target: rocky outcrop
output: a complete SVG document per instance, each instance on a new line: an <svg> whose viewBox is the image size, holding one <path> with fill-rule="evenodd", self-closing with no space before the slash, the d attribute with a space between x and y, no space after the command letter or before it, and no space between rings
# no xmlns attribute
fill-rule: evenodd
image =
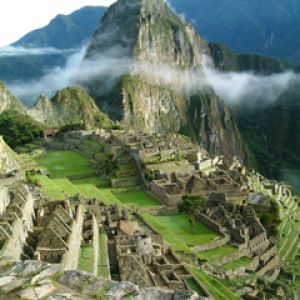
<svg viewBox="0 0 300 300"><path fill-rule="evenodd" d="M229 110L216 95L213 91L203 92L194 92L178 89L178 83L168 79L168 72L189 72L202 66L204 55L210 51L207 44L196 32L194 28L172 12L164 0L119 0L116 4L112 5L104 17L87 51L85 60L96 59L109 54L109 58L123 66L122 75L110 74L110 80L106 77L102 76L91 82L87 83L90 93L95 97L97 104L114 119L120 120L129 128L141 128L150 133L166 134L172 132L180 132L188 135L214 154L224 154L228 157L235 155L244 160L244 151L241 137Z"/></svg>
<svg viewBox="0 0 300 300"><path fill-rule="evenodd" d="M3 174L5 174L13 170L19 170L20 168L18 160L17 155L4 141L2 137L0 135L0 175Z"/></svg>
<svg viewBox="0 0 300 300"><path fill-rule="evenodd" d="M6 111L16 111L20 113L26 113L26 109L18 99L11 94L4 83L0 82L0 114Z"/></svg>
<svg viewBox="0 0 300 300"><path fill-rule="evenodd" d="M59 265L53 265L36 261L26 261L16 262L7 258L0 259L0 298L11 299L19 298L28 300L49 299L53 300L72 299L80 300L87 299L102 299L115 300L124 299L147 300L194 300L199 299L196 293L189 291L172 291L155 289L153 288L141 289L137 286L129 282L117 282L96 277L88 273L76 270L66 271Z"/></svg>
<svg viewBox="0 0 300 300"><path fill-rule="evenodd" d="M106 114L102 113L96 105L93 99L81 89L78 87L69 87L59 91L58 91L54 97L50 99L46 96L40 96L37 100L35 106L27 113L33 118L48 127L60 127L68 125L73 125L77 124L82 125L82 129L92 129L98 127L110 127L113 123Z"/></svg>

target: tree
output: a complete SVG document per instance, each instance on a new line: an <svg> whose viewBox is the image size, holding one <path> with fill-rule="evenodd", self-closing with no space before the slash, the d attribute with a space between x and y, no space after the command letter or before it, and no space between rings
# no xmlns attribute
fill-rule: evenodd
<svg viewBox="0 0 300 300"><path fill-rule="evenodd" d="M97 173L100 174L104 175L106 177L113 175L114 171L118 169L118 164L115 155L110 153L111 154L108 154L106 158L98 163L97 168Z"/></svg>
<svg viewBox="0 0 300 300"><path fill-rule="evenodd" d="M194 230L194 229L196 222L196 216L199 211L203 206L205 202L205 199L201 196L193 196L185 195L187 196L183 196L183 201L178 207L180 212L183 212L188 214L189 218L189 224L190 222L192 233Z"/></svg>

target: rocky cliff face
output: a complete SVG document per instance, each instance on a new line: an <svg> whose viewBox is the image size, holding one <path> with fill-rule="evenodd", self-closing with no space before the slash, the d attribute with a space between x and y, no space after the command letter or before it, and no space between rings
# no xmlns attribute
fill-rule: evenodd
<svg viewBox="0 0 300 300"><path fill-rule="evenodd" d="M15 152L6 144L1 136L0 137L0 175L3 174L5 174L13 170L19 170L20 168L17 156Z"/></svg>
<svg viewBox="0 0 300 300"><path fill-rule="evenodd" d="M25 113L26 111L25 105L24 107L21 102L11 94L4 83L0 82L0 114L4 112L5 111L10 111L8 110L16 111L20 113Z"/></svg>
<svg viewBox="0 0 300 300"><path fill-rule="evenodd" d="M80 124L85 129L92 129L96 127L108 127L112 125L111 120L103 113L99 109L92 98L81 89L77 87L69 87L57 92L55 96L51 99L45 96L40 96L33 108L28 112L31 117L45 125L47 127L63 127L61 126Z"/></svg>
<svg viewBox="0 0 300 300"><path fill-rule="evenodd" d="M296 192L300 194L300 186L299 182L300 174L300 101L300 83L295 82L276 99L269 103L264 102L262 98L254 103L241 103L238 105L232 105L231 109L245 142L253 155L253 159L247 161L267 177L286 181L291 184L296 188ZM299 68L295 67L283 62L278 61L258 55L242 54L237 55L222 45L214 44L209 44L210 51L216 68L228 72L234 71L239 72L245 71L263 75L267 75L281 73L287 71L299 72Z"/></svg>
<svg viewBox="0 0 300 300"><path fill-rule="evenodd" d="M126 127L143 129L152 134L156 133L165 134L171 132L180 132L188 135L214 154L224 153L227 157L237 155L241 160L245 158L243 143L240 135L230 111L216 95L213 91L193 93L178 89L175 82L155 75L164 72L163 68L180 72L188 72L196 68L201 68L204 54L210 52L207 43L201 39L192 26L183 22L179 17L174 14L163 0L120 0L112 6L104 16L87 51L86 60L95 59L105 56L122 65L123 71L122 75L100 76L87 84L90 92L95 98L99 106L113 118L122 121Z"/></svg>

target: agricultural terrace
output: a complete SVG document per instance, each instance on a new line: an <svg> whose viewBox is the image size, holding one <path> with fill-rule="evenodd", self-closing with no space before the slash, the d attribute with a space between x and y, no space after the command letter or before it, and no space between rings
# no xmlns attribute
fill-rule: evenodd
<svg viewBox="0 0 300 300"><path fill-rule="evenodd" d="M88 162L89 164L89 159L73 151L48 151L47 154L37 159L38 164L48 170L51 178L63 178L71 176L78 176L83 175L94 174L95 170L88 166Z"/></svg>

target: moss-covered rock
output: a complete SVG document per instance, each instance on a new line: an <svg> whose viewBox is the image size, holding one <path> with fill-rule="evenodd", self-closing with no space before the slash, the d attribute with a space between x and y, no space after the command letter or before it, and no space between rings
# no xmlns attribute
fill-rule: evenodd
<svg viewBox="0 0 300 300"><path fill-rule="evenodd" d="M93 99L79 87L69 87L57 92L53 98L51 99L45 96L40 96L37 100L32 110L29 111L30 116L42 123L47 127L55 127L60 128L68 125L81 124L82 129L107 128L113 125L113 123L106 114L102 113L96 105Z"/></svg>

